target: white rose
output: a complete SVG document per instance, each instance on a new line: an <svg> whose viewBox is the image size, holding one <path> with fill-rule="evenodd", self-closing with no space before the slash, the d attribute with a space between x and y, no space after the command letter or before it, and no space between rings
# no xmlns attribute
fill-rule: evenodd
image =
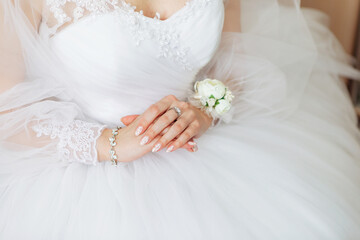
<svg viewBox="0 0 360 240"><path fill-rule="evenodd" d="M216 101L214 98L211 98L207 100L208 105L209 107L213 107L215 105Z"/></svg>
<svg viewBox="0 0 360 240"><path fill-rule="evenodd" d="M227 102L232 102L232 101L234 98L234 96L230 90L227 90L225 96L225 100L229 101Z"/></svg>
<svg viewBox="0 0 360 240"><path fill-rule="evenodd" d="M217 99L219 99L221 98L225 95L226 89L225 85L220 81L215 79L205 79L205 80L198 82L195 86L195 90L199 95L208 97L208 98L212 95Z"/></svg>
<svg viewBox="0 0 360 240"><path fill-rule="evenodd" d="M200 101L203 106L207 106L206 105L208 99L206 97L202 97L201 96Z"/></svg>
<svg viewBox="0 0 360 240"><path fill-rule="evenodd" d="M215 108L216 112L220 115L222 115L226 113L230 110L231 106L230 102L226 100L222 99L218 101L220 102L219 103Z"/></svg>

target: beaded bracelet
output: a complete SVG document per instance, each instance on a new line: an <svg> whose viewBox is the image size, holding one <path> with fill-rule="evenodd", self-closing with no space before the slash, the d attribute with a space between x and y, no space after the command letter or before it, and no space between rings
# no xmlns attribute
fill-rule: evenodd
<svg viewBox="0 0 360 240"><path fill-rule="evenodd" d="M117 127L117 128L112 129L112 137L109 138L111 148L109 152L110 152L110 158L113 166L114 165L118 165L118 155L117 157L115 149L116 143L116 136L118 135L118 131L122 128L121 127Z"/></svg>

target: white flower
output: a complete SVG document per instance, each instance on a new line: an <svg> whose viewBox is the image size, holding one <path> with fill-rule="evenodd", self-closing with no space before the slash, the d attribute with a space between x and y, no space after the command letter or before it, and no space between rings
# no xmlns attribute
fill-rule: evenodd
<svg viewBox="0 0 360 240"><path fill-rule="evenodd" d="M226 92L226 88L224 84L220 81L215 79L206 79L196 83L194 87L195 90L198 95L205 96L209 99L212 95L215 99L220 99L224 96Z"/></svg>
<svg viewBox="0 0 360 240"><path fill-rule="evenodd" d="M207 101L209 107L213 107L215 105L216 101L214 98L209 98Z"/></svg>
<svg viewBox="0 0 360 240"><path fill-rule="evenodd" d="M203 106L207 106L206 105L208 99L206 97L202 97L201 96L200 101Z"/></svg>
<svg viewBox="0 0 360 240"><path fill-rule="evenodd" d="M215 108L216 112L220 115L222 115L226 113L230 110L231 106L230 102L226 100L222 99L218 101L220 102L219 103Z"/></svg>
<svg viewBox="0 0 360 240"><path fill-rule="evenodd" d="M234 98L234 96L230 90L227 90L225 96L225 100L229 101L227 102L232 102L232 101Z"/></svg>

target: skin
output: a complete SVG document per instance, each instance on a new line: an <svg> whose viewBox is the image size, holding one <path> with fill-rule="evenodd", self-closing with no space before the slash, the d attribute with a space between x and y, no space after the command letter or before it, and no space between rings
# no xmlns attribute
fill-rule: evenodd
<svg viewBox="0 0 360 240"><path fill-rule="evenodd" d="M167 147L167 152L171 152L183 148L191 152L195 152L198 148L193 138L198 138L211 126L212 120L206 113L186 102L179 101L175 96L169 95L152 105L141 115L133 115L122 118L123 123L128 126L119 130L119 134L116 138L117 142L115 149L118 157L118 161L125 162L133 161L151 152L157 152ZM99 138L97 143L97 147L100 161L104 161L109 160L109 138L112 136L111 129L106 129ZM175 105L181 109L182 113L179 119L177 113L173 110L168 110ZM142 141L147 138L147 142Z"/></svg>

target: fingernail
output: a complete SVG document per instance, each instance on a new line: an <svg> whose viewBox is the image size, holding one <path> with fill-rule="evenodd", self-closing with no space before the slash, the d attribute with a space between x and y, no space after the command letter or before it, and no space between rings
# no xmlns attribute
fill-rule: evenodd
<svg viewBox="0 0 360 240"><path fill-rule="evenodd" d="M198 143L191 141L189 141L188 144L192 146L196 145Z"/></svg>
<svg viewBox="0 0 360 240"><path fill-rule="evenodd" d="M159 143L157 144L156 144L154 148L153 147L152 152L156 152L161 148L161 144Z"/></svg>
<svg viewBox="0 0 360 240"><path fill-rule="evenodd" d="M171 152L174 148L174 146L170 146L166 151L167 152Z"/></svg>
<svg viewBox="0 0 360 240"><path fill-rule="evenodd" d="M194 152L198 151L198 149L197 145L194 145L192 148L192 149Z"/></svg>
<svg viewBox="0 0 360 240"><path fill-rule="evenodd" d="M140 143L141 146L142 144L142 146L146 144L149 140L149 138L150 137L146 136L143 138L142 139Z"/></svg>
<svg viewBox="0 0 360 240"><path fill-rule="evenodd" d="M136 130L135 135L138 136L140 135L143 129L142 125L141 127L140 125Z"/></svg>

